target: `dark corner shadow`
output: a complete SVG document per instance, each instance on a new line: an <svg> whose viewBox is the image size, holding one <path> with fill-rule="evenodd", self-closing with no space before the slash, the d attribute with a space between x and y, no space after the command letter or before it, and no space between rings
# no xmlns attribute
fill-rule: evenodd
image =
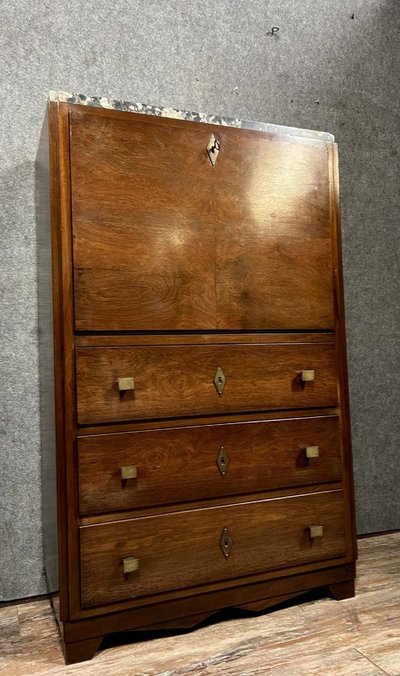
<svg viewBox="0 0 400 676"><path fill-rule="evenodd" d="M181 629L134 630L106 635L101 644L100 648L101 650L124 645L150 641L157 639L168 637L188 635L193 633L200 629L211 626L220 625L220 631L229 632L229 626L222 627L220 623L252 617L266 616L277 611L286 609L297 606L301 603L313 602L327 597L329 593L325 587L321 587L298 595L288 600L284 601L264 610L254 611L232 608L224 609L216 612L192 627Z"/></svg>

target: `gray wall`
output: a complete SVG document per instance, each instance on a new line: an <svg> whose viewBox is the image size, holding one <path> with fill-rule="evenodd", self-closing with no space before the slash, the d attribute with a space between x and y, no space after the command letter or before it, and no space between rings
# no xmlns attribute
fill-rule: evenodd
<svg viewBox="0 0 400 676"><path fill-rule="evenodd" d="M344 252L353 434L359 533L400 528L397 451L400 433L399 398L399 141L400 3L396 0L269 0L122 0L90 2L53 0L10 0L1 3L1 162L1 347L0 600L43 593L40 508L40 461L34 191L34 162L48 89L62 89L332 131L340 144ZM278 36L267 35L273 25L281 27Z"/></svg>

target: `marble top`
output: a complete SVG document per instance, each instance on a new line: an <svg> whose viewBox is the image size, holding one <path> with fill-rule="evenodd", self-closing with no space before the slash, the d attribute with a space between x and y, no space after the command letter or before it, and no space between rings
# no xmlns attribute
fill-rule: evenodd
<svg viewBox="0 0 400 676"><path fill-rule="evenodd" d="M333 142L335 137L327 132L296 128L262 122L242 120L238 118L232 118L221 115L214 115L185 111L176 109L101 97L58 91L50 91L50 100L88 106L152 115L175 119L241 128L267 132L279 135L319 139L319 140Z"/></svg>

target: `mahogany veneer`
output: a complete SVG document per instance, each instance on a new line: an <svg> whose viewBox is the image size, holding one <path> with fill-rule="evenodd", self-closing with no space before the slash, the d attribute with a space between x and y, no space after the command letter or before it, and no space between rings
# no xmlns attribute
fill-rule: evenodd
<svg viewBox="0 0 400 676"><path fill-rule="evenodd" d="M81 556L81 597L83 607L134 597L146 596L175 589L188 589L199 585L300 564L342 557L346 554L345 531L343 513L343 498L340 490L307 495L261 500L189 510L110 523L85 526L80 530ZM228 559L221 555L220 541L222 532L228 523L232 539L232 549ZM122 559L134 555L139 561L138 570L125 575ZM308 527L316 521L324 524L324 536L312 539Z"/></svg>
<svg viewBox="0 0 400 676"><path fill-rule="evenodd" d="M339 420L338 416L317 416L311 418L257 422L214 424L114 434L87 435L78 437L79 488L80 510L82 514L93 514L170 503L174 503L207 498L313 484L340 481L342 465ZM122 480L120 467L137 467L137 478ZM225 452L225 468L217 464L218 452L222 446ZM311 446L318 446L319 455L308 458L306 449Z"/></svg>
<svg viewBox="0 0 400 676"><path fill-rule="evenodd" d="M78 330L97 331L245 329L334 329L330 211L328 144L316 140L286 139L247 130L121 114L70 106L69 117L72 197L71 214L73 232L75 325ZM222 148L215 167L211 167L205 149L212 132L219 139Z"/></svg>
<svg viewBox="0 0 400 676"><path fill-rule="evenodd" d="M55 450L51 431L43 437L45 569L62 631L66 662L92 658L105 633L127 629L192 626L217 610L231 606L259 611L311 588L327 584L336 599L352 595L356 555L338 205L337 145L327 140L261 132L52 101L39 151L39 178L50 183L50 204L42 204L43 242L51 218L54 338ZM212 133L219 150L214 165L207 151ZM49 291L47 266L42 284ZM50 351L49 332L41 332Z"/></svg>
<svg viewBox="0 0 400 676"><path fill-rule="evenodd" d="M80 424L156 418L289 408L304 408L310 406L336 406L337 400L335 349L332 343L323 344L323 337L320 344L272 345L245 345L140 347L76 348L77 398L77 416ZM218 397L212 381L219 365L227 376L223 396ZM118 377L121 373L134 378L134 390L119 392ZM313 367L316 371L315 381L303 383L300 378L302 370Z"/></svg>

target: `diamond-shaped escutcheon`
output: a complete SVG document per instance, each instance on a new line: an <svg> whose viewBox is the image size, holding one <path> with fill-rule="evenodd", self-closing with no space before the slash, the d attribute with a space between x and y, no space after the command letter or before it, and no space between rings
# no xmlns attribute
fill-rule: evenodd
<svg viewBox="0 0 400 676"><path fill-rule="evenodd" d="M220 142L215 138L213 134L212 134L209 140L207 147L207 153L212 166L215 166L218 156L218 154L220 150Z"/></svg>
<svg viewBox="0 0 400 676"><path fill-rule="evenodd" d="M221 445L217 458L217 464L219 469L222 476L223 477L225 477L229 464L229 458L226 450L223 445L222 447Z"/></svg>
<svg viewBox="0 0 400 676"><path fill-rule="evenodd" d="M226 558L228 558L231 552L233 544L232 538L230 532L228 528L224 528L221 537L220 542L220 546L223 553Z"/></svg>
<svg viewBox="0 0 400 676"><path fill-rule="evenodd" d="M221 397L224 390L226 379L225 375L223 372L222 368L218 367L215 374L214 379L214 383L218 393Z"/></svg>

